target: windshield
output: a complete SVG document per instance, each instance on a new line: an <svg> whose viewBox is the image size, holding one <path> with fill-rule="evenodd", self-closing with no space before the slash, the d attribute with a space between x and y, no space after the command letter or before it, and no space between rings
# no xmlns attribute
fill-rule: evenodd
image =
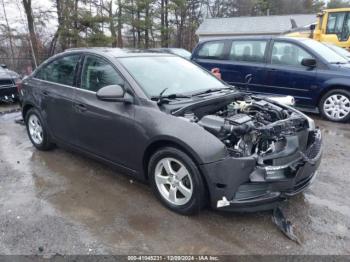
<svg viewBox="0 0 350 262"><path fill-rule="evenodd" d="M325 45L319 42L312 40L305 39L303 42L305 44L310 48L314 50L317 53L329 63L348 63L347 59L337 53Z"/></svg>
<svg viewBox="0 0 350 262"><path fill-rule="evenodd" d="M173 56L164 56L160 57L134 57L120 58L119 60L138 83L149 97L158 97L161 92L168 88L163 94L165 95L174 94L188 94L209 89L218 89L223 88L226 86L210 73L202 69L198 66L182 58Z"/></svg>
<svg viewBox="0 0 350 262"><path fill-rule="evenodd" d="M184 49L171 49L171 52L174 54L178 55L187 59L189 59L191 57L191 53L188 51Z"/></svg>
<svg viewBox="0 0 350 262"><path fill-rule="evenodd" d="M346 59L350 59L350 52L349 52L346 50L342 48L332 44L325 44L334 51L338 53L340 55L346 58Z"/></svg>

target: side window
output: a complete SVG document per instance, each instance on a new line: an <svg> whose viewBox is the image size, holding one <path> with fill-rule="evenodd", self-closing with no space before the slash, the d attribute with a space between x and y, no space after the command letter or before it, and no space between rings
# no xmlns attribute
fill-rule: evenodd
<svg viewBox="0 0 350 262"><path fill-rule="evenodd" d="M224 49L225 43L222 41L217 41L213 42L208 42L202 45L201 49L199 50L198 55L200 58L211 59L222 59L222 58L224 54Z"/></svg>
<svg viewBox="0 0 350 262"><path fill-rule="evenodd" d="M329 34L341 34L342 32L344 22L346 14L345 12L339 12L337 13L330 13L328 19L327 29L326 33Z"/></svg>
<svg viewBox="0 0 350 262"><path fill-rule="evenodd" d="M229 55L229 59L234 61L255 62L260 62L260 63L264 62L265 53L267 44L267 41L259 41L253 40L255 41L233 41L231 47L230 53Z"/></svg>
<svg viewBox="0 0 350 262"><path fill-rule="evenodd" d="M69 56L62 57L55 60L42 68L37 72L35 76L36 78L52 82L70 86L73 86L75 70L80 58L80 55L67 55Z"/></svg>
<svg viewBox="0 0 350 262"><path fill-rule="evenodd" d="M350 35L350 12L348 12L346 17L343 28L340 39L340 41L347 41L349 39Z"/></svg>
<svg viewBox="0 0 350 262"><path fill-rule="evenodd" d="M273 46L272 56L271 63L274 64L293 66L302 66L301 64L302 60L306 58L310 59L313 58L310 54L300 47L294 44L290 43L279 42L275 42Z"/></svg>
<svg viewBox="0 0 350 262"><path fill-rule="evenodd" d="M112 65L103 59L93 56L87 56L85 59L81 77L81 88L87 90L91 91L96 92L103 87L110 85L123 85L124 81L118 72L114 69Z"/></svg>

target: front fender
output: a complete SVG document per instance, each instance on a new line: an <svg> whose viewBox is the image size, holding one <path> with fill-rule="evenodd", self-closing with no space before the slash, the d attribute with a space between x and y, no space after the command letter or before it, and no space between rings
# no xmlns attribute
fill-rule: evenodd
<svg viewBox="0 0 350 262"><path fill-rule="evenodd" d="M219 139L195 123L192 123L180 117L176 117L165 113L155 108L144 108L135 111L136 126L143 135L142 139L140 141L141 151L144 154L151 145L158 142L170 142L178 145L183 148L194 157L199 165L215 162L225 158L228 154L226 147Z"/></svg>
<svg viewBox="0 0 350 262"><path fill-rule="evenodd" d="M323 83L322 88L323 89L325 89L336 86L340 86L344 87L348 90L350 90L350 83L349 85L350 78L335 78L328 80Z"/></svg>
<svg viewBox="0 0 350 262"><path fill-rule="evenodd" d="M350 82L349 84L350 79L342 78L334 78L324 82L318 92L317 100L316 102L320 100L325 93L329 91L333 88L343 88L346 90L350 91Z"/></svg>

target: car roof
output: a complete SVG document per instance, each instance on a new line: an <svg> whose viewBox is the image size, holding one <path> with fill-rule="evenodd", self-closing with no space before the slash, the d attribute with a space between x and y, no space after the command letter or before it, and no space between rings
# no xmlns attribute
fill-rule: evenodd
<svg viewBox="0 0 350 262"><path fill-rule="evenodd" d="M201 43L210 42L210 41L214 41L237 40L272 40L276 39L281 40L287 40L291 41L300 42L307 40L311 40L313 39L305 38L297 38L285 36L280 35L282 36L241 36L223 37L213 38L202 40Z"/></svg>
<svg viewBox="0 0 350 262"><path fill-rule="evenodd" d="M171 54L157 53L152 52L152 51L140 49L115 48L105 47L90 47L86 48L73 48L65 50L64 53L75 52L85 52L98 54L102 55L106 55L112 57L118 58L127 57L139 57L152 56L156 57L161 56L172 56Z"/></svg>
<svg viewBox="0 0 350 262"><path fill-rule="evenodd" d="M263 40L277 39L294 40L300 40L311 39L304 37L306 38L299 37L299 38L287 36L279 35L281 36L271 36L261 35L258 35L254 36L235 36L221 37L206 39L202 40L202 42L206 42L222 40Z"/></svg>

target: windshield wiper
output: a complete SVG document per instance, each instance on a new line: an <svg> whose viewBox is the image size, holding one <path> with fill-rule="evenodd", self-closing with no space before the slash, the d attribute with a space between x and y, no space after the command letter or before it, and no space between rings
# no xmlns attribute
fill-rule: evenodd
<svg viewBox="0 0 350 262"><path fill-rule="evenodd" d="M151 97L152 100L157 101L158 105L160 105L164 103L164 102L168 102L170 100L180 98L190 98L192 97L187 95L181 94L174 94L164 95L164 94L168 89L169 88L165 88L158 96L155 96Z"/></svg>
<svg viewBox="0 0 350 262"><path fill-rule="evenodd" d="M345 64L349 64L346 62L331 62L331 64L337 64L335 65Z"/></svg>
<svg viewBox="0 0 350 262"><path fill-rule="evenodd" d="M208 94L221 91L224 90L234 90L234 88L232 87L226 87L222 88L213 88L207 89L203 91L192 94L192 96L198 96L206 94Z"/></svg>

